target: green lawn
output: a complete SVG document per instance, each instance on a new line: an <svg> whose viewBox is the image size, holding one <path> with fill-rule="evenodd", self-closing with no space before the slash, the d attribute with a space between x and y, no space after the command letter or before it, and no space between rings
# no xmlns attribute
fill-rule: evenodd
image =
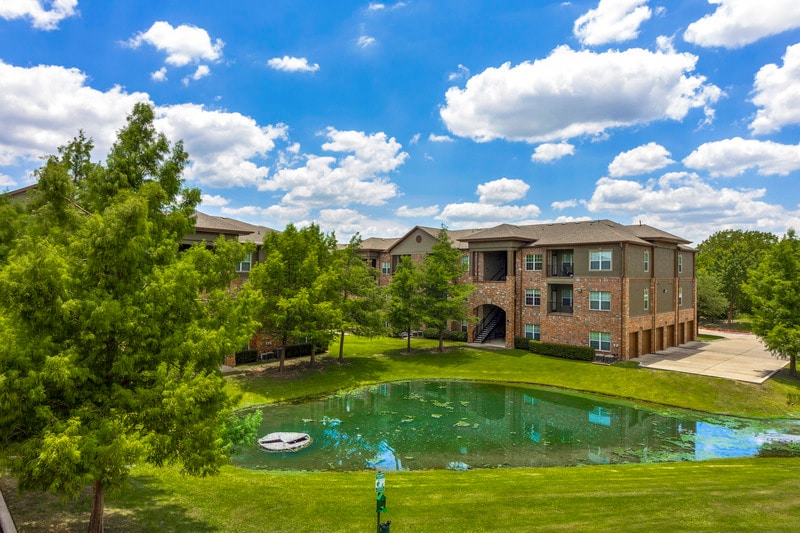
<svg viewBox="0 0 800 533"><path fill-rule="evenodd" d="M381 518L392 520L392 531L745 531L749 530L794 531L800 518L800 458L757 458L691 463L649 464L557 468L402 472L387 472L388 513ZM403 354L404 342L398 339L367 340L347 337L345 366L326 358L316 369L294 360L281 375L273 365L252 365L229 377L230 391L241 394L241 406L299 399L382 381L427 378L488 380L553 386L659 404L665 409L680 407L719 413L755 416L795 416L800 414L800 383L785 378L771 379L764 386L742 384L714 378L559 360L516 350L479 350L452 346L444 355L431 351L436 341L412 340L413 355ZM106 526L109 531L183 531L188 532L247 531L375 531L374 472L336 473L248 471L227 466L219 476L201 479L181 476L175 468L158 469L137 465L125 490L106 496ZM2 487L21 532L86 530L90 498L67 502L44 494L17 496L11 479L3 478Z"/></svg>

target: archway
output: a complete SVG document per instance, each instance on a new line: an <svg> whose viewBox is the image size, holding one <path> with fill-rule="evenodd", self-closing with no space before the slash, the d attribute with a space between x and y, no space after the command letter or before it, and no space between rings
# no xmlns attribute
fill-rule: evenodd
<svg viewBox="0 0 800 533"><path fill-rule="evenodd" d="M489 342L496 339L502 339L505 343L506 325L506 311L499 307L491 304L485 304L475 308L474 313L480 320L474 327L471 342L480 343Z"/></svg>

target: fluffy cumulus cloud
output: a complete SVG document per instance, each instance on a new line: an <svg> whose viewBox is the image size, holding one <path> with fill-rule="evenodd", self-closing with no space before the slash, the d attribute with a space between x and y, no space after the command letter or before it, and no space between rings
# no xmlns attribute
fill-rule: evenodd
<svg viewBox="0 0 800 533"><path fill-rule="evenodd" d="M652 14L646 0L600 0L597 8L590 10L575 21L573 32L583 45L600 45L612 42L621 42L636 38L641 24L650 18Z"/></svg>
<svg viewBox="0 0 800 533"><path fill-rule="evenodd" d="M762 67L755 77L753 103L760 108L749 128L755 134L765 134L774 132L787 125L800 123L800 43L787 47L782 68L775 64L768 64Z"/></svg>
<svg viewBox="0 0 800 533"><path fill-rule="evenodd" d="M555 201L551 203L551 208L555 210L563 210L569 208L573 208L578 205L578 201L575 199L570 199L563 201Z"/></svg>
<svg viewBox="0 0 800 533"><path fill-rule="evenodd" d="M282 58L272 58L267 62L268 66L276 70L287 72L315 72L319 70L319 65L315 63L310 65L307 58L301 58L286 56Z"/></svg>
<svg viewBox="0 0 800 533"><path fill-rule="evenodd" d="M476 186L476 193L479 197L479 202L471 202L448 204L436 218L445 222L450 225L460 227L473 227L499 224L504 222L518 224L531 223L540 215L541 211L538 206L532 204L526 205L511 205L507 203L522 199L530 188L523 180L503 178Z"/></svg>
<svg viewBox="0 0 800 533"><path fill-rule="evenodd" d="M340 131L329 127L324 135L329 140L322 145L322 150L336 154L332 156L309 154L304 155L305 164L299 167L279 168L271 177L260 184L259 189L263 191L285 191L280 205L300 207L307 212L315 208L343 208L353 204L376 206L382 205L398 194L397 186L388 179L387 175L403 164L408 155L394 138L389 138L382 132L372 134L356 131Z"/></svg>
<svg viewBox="0 0 800 533"><path fill-rule="evenodd" d="M220 207L230 204L229 200L219 195L202 194L201 198L201 202L204 207Z"/></svg>
<svg viewBox="0 0 800 533"><path fill-rule="evenodd" d="M530 187L527 183L518 179L501 178L501 179L477 185L477 192L479 198L479 202L485 204L499 205L518 200L524 198Z"/></svg>
<svg viewBox="0 0 800 533"><path fill-rule="evenodd" d="M757 169L759 175L786 175L800 168L800 145L789 145L766 141L736 138L702 144L681 162L688 168L706 171L712 176L720 176L727 177L739 175L751 169Z"/></svg>
<svg viewBox="0 0 800 533"><path fill-rule="evenodd" d="M217 39L213 42L207 31L201 28L190 25L181 25L174 27L166 21L156 21L147 31L138 33L126 43L133 48L137 48L144 44L148 44L167 54L165 61L170 66L182 67L191 64L198 64L204 61L218 61L222 56L222 51L224 43L221 39ZM210 70L207 65L200 65L193 75L184 78L184 84L192 79L197 80L209 74ZM163 69L151 75L154 79L165 78L166 71Z"/></svg>
<svg viewBox="0 0 800 533"><path fill-rule="evenodd" d="M200 184L219 188L241 186L253 186L264 181L270 169L257 163L275 148L275 140L287 138L287 128L283 125L259 126L252 118L236 113L211 110L196 104L183 104L157 108L156 127L173 140L182 139L192 160L184 175Z"/></svg>
<svg viewBox="0 0 800 533"><path fill-rule="evenodd" d="M614 159L608 166L609 176L616 177L645 174L665 167L675 162L670 157L671 153L662 146L653 142L647 144L619 154Z"/></svg>
<svg viewBox="0 0 800 533"><path fill-rule="evenodd" d="M45 30L54 30L63 19L77 15L76 7L79 0L1 0L0 5L0 17L9 20L24 18L29 19L34 28Z"/></svg>
<svg viewBox="0 0 800 533"><path fill-rule="evenodd" d="M409 218L415 218L430 217L436 215L439 211L439 205L416 207L412 208L404 205L395 210L395 214L400 217Z"/></svg>
<svg viewBox="0 0 800 533"><path fill-rule="evenodd" d="M574 155L575 151L574 145L564 142L559 143L545 143L538 146L536 148L531 156L531 160L534 162L551 162L569 155Z"/></svg>
<svg viewBox="0 0 800 533"><path fill-rule="evenodd" d="M701 46L735 48L744 46L765 37L800 27L800 3L795 0L709 0L709 3L718 5L715 11L688 26L683 37L687 41Z"/></svg>
<svg viewBox="0 0 800 533"><path fill-rule="evenodd" d="M453 142L454 140L453 138L447 135L438 135L431 133L429 136L428 140L432 142L442 143Z"/></svg>
<svg viewBox="0 0 800 533"><path fill-rule="evenodd" d="M747 228L783 234L787 228L800 222L800 211L791 212L778 205L769 204L760 199L766 194L764 189L751 190L726 188L717 189L702 181L695 173L667 173L660 178L651 180L644 184L634 181L603 178L597 181L595 190L587 205L590 212L613 212L619 217L628 215L632 223L640 221L679 235L697 243L716 231L731 228ZM709 213L714 213L713 219L708 218Z"/></svg>
<svg viewBox="0 0 800 533"><path fill-rule="evenodd" d="M127 93L118 86L105 91L99 91L87 85L87 75L76 69L43 65L27 68L10 65L0 61L0 124L15 126L0 128L0 166L14 165L27 161L34 161L41 156L55 153L57 147L65 144L78 134L78 128L83 128L87 136L92 138L95 144L94 158L104 158L116 136L116 132L124 125L126 117L136 103L150 100L146 93Z"/></svg>
<svg viewBox="0 0 800 533"><path fill-rule="evenodd" d="M639 48L599 53L586 50L576 51L561 45L546 58L513 66L508 62L497 68L489 68L469 79L465 88L451 87L446 93L446 105L439 110L442 118L452 134L483 142L500 138L530 142L545 142L585 135L598 135L610 128L642 124L664 119L683 120L692 108L707 108L718 100L723 92L700 75L691 75L697 60L695 55L662 50L655 52Z"/></svg>

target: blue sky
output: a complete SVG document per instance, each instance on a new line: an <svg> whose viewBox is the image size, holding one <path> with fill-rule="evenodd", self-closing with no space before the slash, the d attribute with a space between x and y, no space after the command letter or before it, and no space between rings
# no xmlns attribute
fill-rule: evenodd
<svg viewBox="0 0 800 533"><path fill-rule="evenodd" d="M645 222L698 243L717 230L732 228L784 233L788 227L800 228L800 3L795 0L628 0L552 1L408 0L395 2L280 0L257 2L114 0L2 0L0 14L0 189L12 189L30 184L43 155L50 154L83 129L97 144L92 158L101 161L135 102L148 101L156 108L158 128L172 140L183 139L192 160L185 173L187 183L204 191L202 211L277 228L314 222L344 241L356 231L363 236L401 236L416 224L455 228L608 218L624 224Z"/></svg>

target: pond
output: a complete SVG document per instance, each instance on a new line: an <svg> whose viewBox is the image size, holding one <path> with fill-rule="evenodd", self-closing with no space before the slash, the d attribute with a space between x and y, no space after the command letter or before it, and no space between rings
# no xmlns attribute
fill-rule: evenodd
<svg viewBox="0 0 800 533"><path fill-rule="evenodd" d="M382 384L307 403L265 407L259 436L278 431L298 431L310 434L314 443L299 452L271 453L262 450L255 444L233 456L234 465L254 469L295 470L401 470L560 466L641 462L658 462L753 456L766 452L779 454L781 447L796 447L800 441L800 426L797 421L746 420L724 417L706 417L686 411L666 414L598 398L539 388L455 381L418 381Z"/></svg>

